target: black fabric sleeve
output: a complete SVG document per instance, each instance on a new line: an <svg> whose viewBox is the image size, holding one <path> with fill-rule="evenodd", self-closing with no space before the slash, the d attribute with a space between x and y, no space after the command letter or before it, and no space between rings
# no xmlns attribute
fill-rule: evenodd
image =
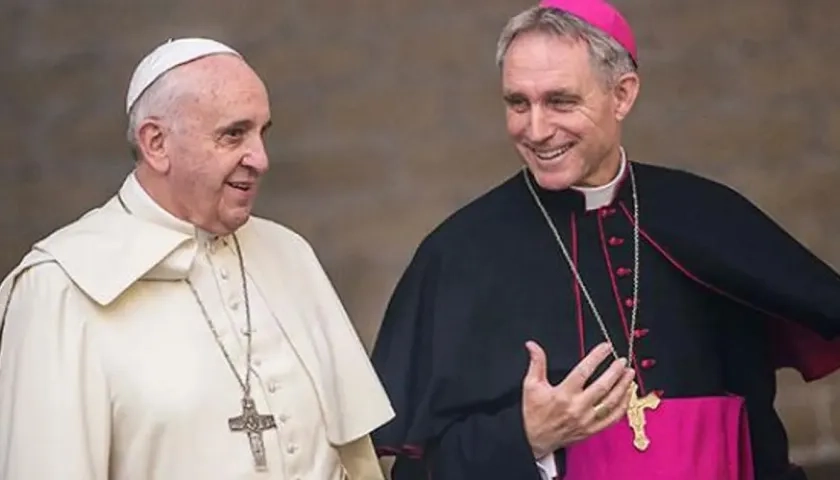
<svg viewBox="0 0 840 480"><path fill-rule="evenodd" d="M439 439L429 445L422 461L399 460L393 471L393 480L412 480L427 479L438 480L499 479L536 480L540 479L537 463L525 434L522 415L521 402L492 414L479 413L470 415L450 426ZM420 468L419 463L424 464L424 468Z"/></svg>

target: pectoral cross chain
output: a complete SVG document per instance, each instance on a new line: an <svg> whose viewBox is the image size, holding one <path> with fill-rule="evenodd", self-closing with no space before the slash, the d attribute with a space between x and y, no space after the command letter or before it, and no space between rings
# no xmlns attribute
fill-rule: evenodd
<svg viewBox="0 0 840 480"><path fill-rule="evenodd" d="M653 410L657 409L661 401L657 394L651 393L641 398L638 395L638 385L633 381L630 393L631 397L627 413L629 424L633 431L634 437L633 443L637 450L644 451L650 446L650 440L645 432L646 420L644 409L649 409Z"/></svg>
<svg viewBox="0 0 840 480"><path fill-rule="evenodd" d="M258 413L254 401L247 396L242 399L242 414L228 420L230 430L233 432L246 432L248 436L250 447L254 460L256 470L265 470L267 466L266 452L263 437L263 432L277 427L273 415L262 415Z"/></svg>

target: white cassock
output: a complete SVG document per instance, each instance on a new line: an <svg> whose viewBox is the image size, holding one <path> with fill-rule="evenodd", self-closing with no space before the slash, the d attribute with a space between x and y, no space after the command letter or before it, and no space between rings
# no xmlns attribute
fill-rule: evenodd
<svg viewBox="0 0 840 480"><path fill-rule="evenodd" d="M383 478L368 433L393 418L393 411L344 308L308 243L290 230L264 219L252 218L235 234L244 255L252 328L252 395L259 413L273 416L277 427L262 433L268 470L256 471L247 433L230 431L228 419L241 414L242 390L185 279L190 279L234 366L244 378L246 353L246 312L239 264L232 236L214 239L159 208L130 174L116 198L38 243L0 287L0 340L0 480L326 480Z"/></svg>

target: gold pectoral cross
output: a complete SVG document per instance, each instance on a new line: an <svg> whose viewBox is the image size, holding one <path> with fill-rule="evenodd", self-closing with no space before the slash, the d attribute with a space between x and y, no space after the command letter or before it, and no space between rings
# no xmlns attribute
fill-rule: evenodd
<svg viewBox="0 0 840 480"><path fill-rule="evenodd" d="M661 401L659 397L654 393L650 393L642 398L638 397L638 385L634 381L631 385L629 406L627 412L627 417L634 434L634 438L633 443L637 450L641 451L645 451L651 443L645 431L646 419L644 410L647 409L655 410L659 405Z"/></svg>
<svg viewBox="0 0 840 480"><path fill-rule="evenodd" d="M276 428L276 423L273 415L262 415L258 413L254 401L248 395L242 399L242 414L238 416L229 419L229 427L232 432L246 432L248 436L250 447L254 460L255 468L259 471L264 471L267 467L267 463L265 447L262 435L264 431Z"/></svg>

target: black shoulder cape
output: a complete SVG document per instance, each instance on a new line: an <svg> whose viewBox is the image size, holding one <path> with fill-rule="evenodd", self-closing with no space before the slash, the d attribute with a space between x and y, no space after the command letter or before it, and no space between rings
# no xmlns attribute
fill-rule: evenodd
<svg viewBox="0 0 840 480"><path fill-rule="evenodd" d="M371 359L396 409L396 419L373 434L375 443L381 454L422 455L424 447L467 411L491 411L521 396L521 382L529 360L524 341L553 335L550 322L529 322L529 318L511 318L507 294L518 289L515 277L499 282L505 271L497 265L530 260L520 253L535 246L519 242L523 218L535 219L539 214L528 195L521 172L452 215L422 241L389 302ZM840 276L741 195L721 184L682 171L633 162L639 195L641 236L690 279L767 315L777 332L775 366L796 368L809 381L825 376L840 367L840 305ZM571 206L582 200L577 192L569 191L557 197ZM568 372L548 365L550 381L559 382ZM614 201L613 208L632 218L624 203ZM544 345L548 358L561 354ZM626 179L619 189L625 197L629 188ZM552 241L542 230L538 238Z"/></svg>

